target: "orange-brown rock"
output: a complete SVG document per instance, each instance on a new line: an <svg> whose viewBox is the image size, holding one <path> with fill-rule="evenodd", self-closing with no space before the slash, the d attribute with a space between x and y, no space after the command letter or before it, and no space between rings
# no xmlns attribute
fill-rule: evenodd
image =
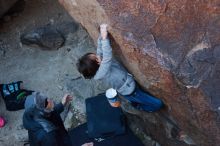
<svg viewBox="0 0 220 146"><path fill-rule="evenodd" d="M190 137L192 138L196 145L205 146L217 146L220 142L220 51L220 0L121 0L59 0L60 2L73 17L85 27L95 42L98 36L98 26L103 22L108 23L110 27L110 33L114 42L113 43L114 52L118 55L124 64L142 86L152 94L162 99L168 107L162 111L160 115L164 114L169 115L169 119L174 123ZM149 127L149 123L146 119L144 120L146 131L150 131L151 135L163 145L171 146L172 145L186 145L183 143L177 143L173 142L172 136L169 136L166 123L162 120L150 126L155 126L155 128Z"/></svg>

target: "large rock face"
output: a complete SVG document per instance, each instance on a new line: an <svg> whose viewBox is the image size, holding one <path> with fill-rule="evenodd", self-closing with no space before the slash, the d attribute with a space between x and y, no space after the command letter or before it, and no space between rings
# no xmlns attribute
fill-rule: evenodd
<svg viewBox="0 0 220 146"><path fill-rule="evenodd" d="M217 146L220 142L220 73L220 0L214 0L205 1L191 0L128 0L124 1L116 0L59 0L60 2L74 18L84 26L95 41L98 36L98 26L103 22L110 24L110 32L113 42L113 48L115 52L140 84L152 94L164 100L167 107L161 113L165 115L169 115L169 119L174 123L191 138L193 139L196 145L207 146ZM163 145L171 146L172 145L186 145L183 143L177 143L172 141L172 136L169 136L169 129L162 119L154 124L155 128L149 126L149 119L142 117L145 124L146 131L150 131L151 135Z"/></svg>

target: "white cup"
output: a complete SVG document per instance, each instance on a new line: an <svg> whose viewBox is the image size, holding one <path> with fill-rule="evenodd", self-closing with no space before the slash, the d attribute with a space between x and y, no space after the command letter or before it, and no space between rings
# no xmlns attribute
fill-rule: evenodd
<svg viewBox="0 0 220 146"><path fill-rule="evenodd" d="M106 91L106 97L110 99L116 97L117 93L117 91L115 89L111 88L107 90Z"/></svg>
<svg viewBox="0 0 220 146"><path fill-rule="evenodd" d="M119 107L120 105L120 101L118 97L117 96L117 91L115 89L111 88L107 90L105 95L106 95L107 98L109 102L112 107Z"/></svg>

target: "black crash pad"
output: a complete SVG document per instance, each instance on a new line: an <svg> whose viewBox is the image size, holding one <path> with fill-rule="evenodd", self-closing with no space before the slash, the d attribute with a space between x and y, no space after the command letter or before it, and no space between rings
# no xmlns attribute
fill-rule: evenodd
<svg viewBox="0 0 220 146"><path fill-rule="evenodd" d="M125 132L125 118L121 108L111 107L105 95L106 94L100 94L100 95L86 99L86 111L87 119L88 133L89 137L94 138L104 138L122 134Z"/></svg>
<svg viewBox="0 0 220 146"><path fill-rule="evenodd" d="M129 128L126 128L126 129L125 133L114 137L108 138L99 142L100 141L97 141L102 139L97 139L89 138L88 133L87 127L87 123L85 123L69 131L69 135L70 135L73 146L80 146L85 143L90 142L94 142L94 146L144 146L141 142L132 132Z"/></svg>

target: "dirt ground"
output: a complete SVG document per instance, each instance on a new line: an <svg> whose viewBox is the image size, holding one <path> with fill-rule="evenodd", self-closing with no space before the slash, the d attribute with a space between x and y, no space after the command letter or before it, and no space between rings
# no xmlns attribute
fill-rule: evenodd
<svg viewBox="0 0 220 146"><path fill-rule="evenodd" d="M85 114L84 98L92 96L104 91L103 85L94 81L88 81L82 78L77 71L75 65L77 58L86 52L96 50L93 42L85 30L80 27L78 29L75 33L68 34L64 46L58 50L48 51L40 49L36 47L31 47L25 46L20 43L20 35L25 31L49 24L55 25L64 22L73 22L73 20L59 4L57 1L51 0L33 0L29 1L27 0L24 11L8 18L5 21L0 28L0 83L8 83L20 80L24 82L24 88L42 92L48 96L53 98L58 102L65 93L69 93L75 96L73 103L72 101L73 109L73 114L67 117L67 120L69 117L69 122L66 122L67 127L74 127L81 123L85 122ZM22 120L23 110L12 112L6 111L4 103L2 98L0 98L0 116L3 116L7 120L6 126L0 129L0 146L21 146L27 139L27 132L22 125Z"/></svg>

